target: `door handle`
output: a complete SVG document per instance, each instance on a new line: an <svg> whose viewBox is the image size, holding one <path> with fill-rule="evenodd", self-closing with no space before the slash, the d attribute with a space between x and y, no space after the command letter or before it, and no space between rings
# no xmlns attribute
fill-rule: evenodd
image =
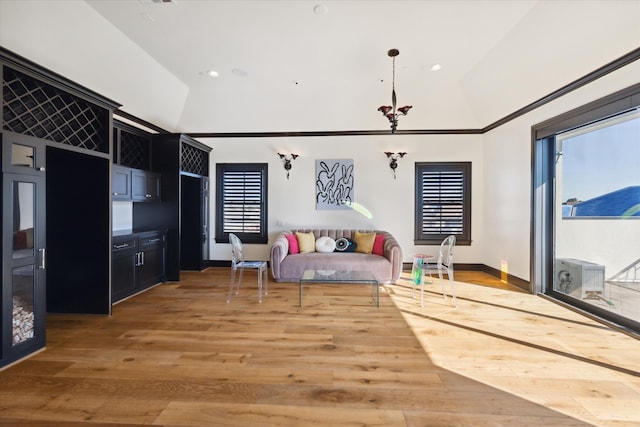
<svg viewBox="0 0 640 427"><path fill-rule="evenodd" d="M46 260L45 262L46 256L46 250L45 248L41 248L37 250L40 256L40 262L37 268L40 269L45 269L46 267Z"/></svg>

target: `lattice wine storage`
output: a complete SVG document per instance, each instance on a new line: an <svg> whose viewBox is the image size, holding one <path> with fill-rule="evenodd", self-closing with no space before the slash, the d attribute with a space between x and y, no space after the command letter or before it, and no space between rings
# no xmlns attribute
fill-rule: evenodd
<svg viewBox="0 0 640 427"><path fill-rule="evenodd" d="M181 170L184 172L192 173L197 175L208 176L208 153L184 142L181 145Z"/></svg>
<svg viewBox="0 0 640 427"><path fill-rule="evenodd" d="M20 134L32 136L64 144L104 153L109 153L109 134L107 130L109 122L109 112L80 98L5 66L3 70L3 81L2 85L3 99L3 129Z"/></svg>
<svg viewBox="0 0 640 427"><path fill-rule="evenodd" d="M131 133L121 129L120 134L121 141L120 164L123 166L145 170L150 170L149 159L150 139L147 137Z"/></svg>

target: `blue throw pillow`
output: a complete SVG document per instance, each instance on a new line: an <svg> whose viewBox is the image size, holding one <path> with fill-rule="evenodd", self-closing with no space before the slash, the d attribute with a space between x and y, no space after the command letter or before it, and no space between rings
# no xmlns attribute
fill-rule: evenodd
<svg viewBox="0 0 640 427"><path fill-rule="evenodd" d="M351 239L343 237L341 238L336 239L336 247L335 251L338 252L354 252L357 246L355 242Z"/></svg>

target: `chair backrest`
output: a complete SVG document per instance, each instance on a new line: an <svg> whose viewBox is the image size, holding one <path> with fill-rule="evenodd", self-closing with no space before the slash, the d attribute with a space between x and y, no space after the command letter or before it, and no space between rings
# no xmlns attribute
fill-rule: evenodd
<svg viewBox="0 0 640 427"><path fill-rule="evenodd" d="M455 235L450 235L444 239L441 244L440 249L438 263L448 268L453 264L453 251L456 241Z"/></svg>
<svg viewBox="0 0 640 427"><path fill-rule="evenodd" d="M240 239L234 234L230 232L229 236L229 240L231 244L232 248L232 264L234 268L237 263L245 261L244 260L243 247Z"/></svg>

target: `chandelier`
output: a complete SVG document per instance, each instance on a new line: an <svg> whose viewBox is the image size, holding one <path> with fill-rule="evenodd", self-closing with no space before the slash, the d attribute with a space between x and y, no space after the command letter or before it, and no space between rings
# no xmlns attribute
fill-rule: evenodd
<svg viewBox="0 0 640 427"><path fill-rule="evenodd" d="M399 54L399 50L395 49L388 50L388 56L392 58L393 63L392 86L392 106L386 106L384 105L379 107L378 110L388 119L391 124L391 129L392 133L395 133L398 123L399 115L407 115L409 109L413 107L410 105L406 105L402 107L396 108L397 103L396 99L395 84L395 59Z"/></svg>

